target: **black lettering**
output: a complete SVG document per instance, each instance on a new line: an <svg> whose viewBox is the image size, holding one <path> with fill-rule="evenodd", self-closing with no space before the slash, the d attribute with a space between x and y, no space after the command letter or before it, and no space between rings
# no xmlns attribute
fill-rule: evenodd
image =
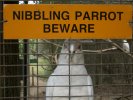
<svg viewBox="0 0 133 100"><path fill-rule="evenodd" d="M32 18L32 12L30 11L25 11L25 20L31 20Z"/></svg>
<svg viewBox="0 0 133 100"><path fill-rule="evenodd" d="M57 19L60 20L60 11L56 12L57 11L53 11L53 20Z"/></svg>
<svg viewBox="0 0 133 100"><path fill-rule="evenodd" d="M23 21L24 19L24 12L22 10L22 15L21 16Z"/></svg>
<svg viewBox="0 0 133 100"><path fill-rule="evenodd" d="M94 24L88 24L88 32L90 33L94 33Z"/></svg>
<svg viewBox="0 0 133 100"><path fill-rule="evenodd" d="M123 12L117 12L119 16L119 20L121 20L121 15L122 17Z"/></svg>
<svg viewBox="0 0 133 100"><path fill-rule="evenodd" d="M39 11L34 11L34 20L37 20L41 19L41 12Z"/></svg>
<svg viewBox="0 0 133 100"><path fill-rule="evenodd" d="M68 33L70 25L71 24L62 24L64 25L60 24L60 28L61 32L62 32L66 31L64 32Z"/></svg>
<svg viewBox="0 0 133 100"><path fill-rule="evenodd" d="M61 16L63 20L69 20L69 12L67 11L63 11Z"/></svg>
<svg viewBox="0 0 133 100"><path fill-rule="evenodd" d="M97 21L98 19L99 21L98 17L98 12L92 12L92 19L93 21L95 17Z"/></svg>
<svg viewBox="0 0 133 100"><path fill-rule="evenodd" d="M45 11L42 12L43 20L49 20L49 19L45 17Z"/></svg>
<svg viewBox="0 0 133 100"><path fill-rule="evenodd" d="M78 30L76 24L73 24L71 32L75 32L74 31L78 33Z"/></svg>
<svg viewBox="0 0 133 100"><path fill-rule="evenodd" d="M107 13L105 12L100 12L100 20L103 20L104 17L104 20L107 20Z"/></svg>
<svg viewBox="0 0 133 100"><path fill-rule="evenodd" d="M50 11L49 20L52 20L52 11Z"/></svg>
<svg viewBox="0 0 133 100"><path fill-rule="evenodd" d="M13 11L13 20L17 20L15 19L20 20L21 18L21 16L20 11L15 12L17 11Z"/></svg>
<svg viewBox="0 0 133 100"><path fill-rule="evenodd" d="M115 20L116 18L116 13L114 12L109 12L108 15L108 19L111 20Z"/></svg>
<svg viewBox="0 0 133 100"><path fill-rule="evenodd" d="M54 33L58 33L59 32L58 29L58 24L52 24L52 32Z"/></svg>
<svg viewBox="0 0 133 100"><path fill-rule="evenodd" d="M79 19L77 18L80 17L82 16L82 12L80 11L76 11L75 14L75 20Z"/></svg>
<svg viewBox="0 0 133 100"><path fill-rule="evenodd" d="M51 31L50 28L50 24L44 24L44 33L49 33Z"/></svg>
<svg viewBox="0 0 133 100"><path fill-rule="evenodd" d="M87 19L90 20L90 17L88 12L86 11L84 15L83 20Z"/></svg>
<svg viewBox="0 0 133 100"><path fill-rule="evenodd" d="M86 24L80 24L80 34L83 30L86 34Z"/></svg>

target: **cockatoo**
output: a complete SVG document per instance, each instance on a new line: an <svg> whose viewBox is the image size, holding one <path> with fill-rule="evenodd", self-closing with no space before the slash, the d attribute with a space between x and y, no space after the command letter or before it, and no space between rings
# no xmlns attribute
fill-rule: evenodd
<svg viewBox="0 0 133 100"><path fill-rule="evenodd" d="M94 100L93 95L94 97L93 88L93 83L91 78L88 74L84 64L84 58L82 50L81 43L77 40L66 40L62 48L60 55L59 54L58 64L56 68L49 78L48 78L46 90L46 100Z"/></svg>
<svg viewBox="0 0 133 100"><path fill-rule="evenodd" d="M122 47L127 53L130 53L130 47L128 42L126 41L128 40L123 40Z"/></svg>

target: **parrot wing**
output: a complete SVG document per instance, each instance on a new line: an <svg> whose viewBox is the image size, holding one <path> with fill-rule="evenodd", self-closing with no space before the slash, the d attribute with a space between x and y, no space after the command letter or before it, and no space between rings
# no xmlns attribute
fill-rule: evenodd
<svg viewBox="0 0 133 100"><path fill-rule="evenodd" d="M87 76L88 88L88 92L89 100L94 100L94 96L93 98L94 93L92 80L90 76Z"/></svg>
<svg viewBox="0 0 133 100"><path fill-rule="evenodd" d="M53 94L54 86L54 77L56 76L50 76L47 82L47 86L49 87L46 87L46 100L52 100L53 96L52 98ZM50 98L50 96L51 96L51 97Z"/></svg>

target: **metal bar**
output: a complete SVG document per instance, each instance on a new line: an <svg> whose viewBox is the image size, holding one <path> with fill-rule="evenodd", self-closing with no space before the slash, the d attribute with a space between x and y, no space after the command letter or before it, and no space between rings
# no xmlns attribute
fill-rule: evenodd
<svg viewBox="0 0 133 100"><path fill-rule="evenodd" d="M27 86L28 84L27 80L28 70L27 72L28 64L28 55L25 54L28 53L28 40L24 40L24 44L25 42L24 47L24 51L23 52L25 53L24 58L24 66L23 70L24 74L23 77L24 75L24 86ZM27 87L24 87L24 96L27 97ZM24 100L27 100L27 98L24 98Z"/></svg>
<svg viewBox="0 0 133 100"><path fill-rule="evenodd" d="M123 65L122 61L121 63L104 63L101 65L105 66L103 65L108 65L112 67L114 67L115 68L117 66L111 66L112 65ZM39 67L44 66L53 66L58 65L56 64L39 64L38 66L41 66ZM101 66L100 63L95 64L93 63L91 64L85 64L83 65L91 66ZM7 67L16 66L21 66L21 64L13 65L15 64L11 65L0 65L1 66ZM133 65L133 63L124 63L125 65ZM28 64L31 66L35 66L37 65L32 64ZM64 65L64 66L68 64L58 64L59 65ZM71 64L74 65L81 65L83 64ZM120 68L123 66L120 66L116 68ZM23 66L26 66L24 63ZM131 67L132 67L133 66L131 66Z"/></svg>
<svg viewBox="0 0 133 100"><path fill-rule="evenodd" d="M68 63L69 71L69 100L71 100L71 77L70 74L71 76L71 71L70 60L71 60L70 57L70 48L69 49L69 59ZM69 42L68 45L69 43L69 47L70 45L70 38L68 42Z"/></svg>
<svg viewBox="0 0 133 100"><path fill-rule="evenodd" d="M69 87L69 84L68 86L64 85L57 85L55 86L23 86L26 87L30 87L28 88L32 87L30 88L35 87L39 87L37 88L42 87ZM127 84L109 84L106 86L133 86L133 85ZM71 87L84 87L91 86L93 85L71 85ZM15 87L20 88L22 87L20 86L14 86L16 87L12 86L7 86L9 87L5 87L6 88L17 88ZM105 85L94 85L94 87L103 86ZM3 87L0 87L1 88L5 88Z"/></svg>
<svg viewBox="0 0 133 100"><path fill-rule="evenodd" d="M132 1L131 5L132 3L132 22L133 20L133 0ZM131 83L131 89L130 87L131 91L131 95L133 95L133 91L132 93L133 89L133 87ZM132 37L133 39L133 25L132 27ZM133 67L131 67L131 71L133 74ZM131 44L133 47L133 40L132 40L132 44ZM131 48L131 51L133 51L133 48ZM133 75L130 76L133 77ZM132 100L133 98L133 97L131 98Z"/></svg>
<svg viewBox="0 0 133 100"><path fill-rule="evenodd" d="M2 34L3 30L3 23L0 23L0 31L2 31L0 34L0 43L4 44L3 43L3 32ZM4 2L0 1L0 10L3 11L3 3ZM0 21L3 21L3 12L0 12Z"/></svg>
<svg viewBox="0 0 133 100"><path fill-rule="evenodd" d="M99 53L90 53L92 52L88 53L85 52L84 54L89 55L89 54L94 55L101 55L101 54L103 55L107 55L114 54L113 52L103 53L105 52ZM29 55L43 55L43 53L37 53L39 54L35 53L27 53L28 56ZM17 53L8 53L4 54L0 54L0 55L4 55L2 56L7 55L17 55ZM121 54L125 55L125 53L121 52L115 52L116 55L117 53L117 55ZM56 54L55 53L51 53L50 52L48 56L54 55ZM21 53L19 54L25 55L26 53ZM126 54L132 54L133 56L133 52L129 53ZM63 55L64 54L70 54L68 53L61 53ZM56 53L57 54L61 54L60 53ZM131 58L133 57L128 56ZM45 54L46 56L48 55L46 54ZM81 53L76 53L79 54Z"/></svg>
<svg viewBox="0 0 133 100"><path fill-rule="evenodd" d="M88 75L97 76L122 76L133 75L133 73L128 73L126 74L90 74ZM6 75L8 76L0 76L0 78L6 78L11 77L9 78L15 77L13 78L18 77L23 77L21 75L17 75L13 76L14 75L10 76ZM89 76L84 74L84 75L83 74L81 75L75 74L77 75L52 75L50 76L54 76ZM44 75L46 76L42 75L34 75L34 76L42 78L49 77L49 75ZM22 75L25 77L33 77L30 75ZM133 78L133 77L132 76L132 78Z"/></svg>
<svg viewBox="0 0 133 100"><path fill-rule="evenodd" d="M0 43L1 45L2 44L1 46L0 44L0 50L0 54L3 54L3 46L2 42L3 44L3 23L0 23ZM0 66L1 64L0 69L0 77L2 74L2 69L3 65L2 67L3 63L3 56L0 56ZM4 2L0 1L0 11L3 11L3 3ZM0 21L4 20L3 19L3 12L0 12ZM0 89L0 97L3 97L3 91L2 93L3 89ZM0 87L3 87L2 81L4 80L0 79Z"/></svg>
<svg viewBox="0 0 133 100"><path fill-rule="evenodd" d="M37 76L39 72L38 71L39 71L38 68L39 62L38 64L39 60L38 56L37 55ZM37 97L38 97L39 93L39 89L37 87ZM37 86L39 85L38 80L39 82L38 76L37 78ZM38 54L38 49L39 49L37 44L37 52ZM36 41L38 42L38 38ZM37 99L38 99L38 98L37 98Z"/></svg>

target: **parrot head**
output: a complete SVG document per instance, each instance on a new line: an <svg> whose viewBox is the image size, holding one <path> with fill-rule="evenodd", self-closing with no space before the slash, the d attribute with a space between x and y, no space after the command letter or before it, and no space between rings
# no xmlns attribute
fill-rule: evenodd
<svg viewBox="0 0 133 100"><path fill-rule="evenodd" d="M76 56L77 58L80 52L81 54L82 48L82 46L79 40L75 40L71 39L72 40L65 40L63 47L64 50L66 54L67 60L68 58L70 62L73 62Z"/></svg>

